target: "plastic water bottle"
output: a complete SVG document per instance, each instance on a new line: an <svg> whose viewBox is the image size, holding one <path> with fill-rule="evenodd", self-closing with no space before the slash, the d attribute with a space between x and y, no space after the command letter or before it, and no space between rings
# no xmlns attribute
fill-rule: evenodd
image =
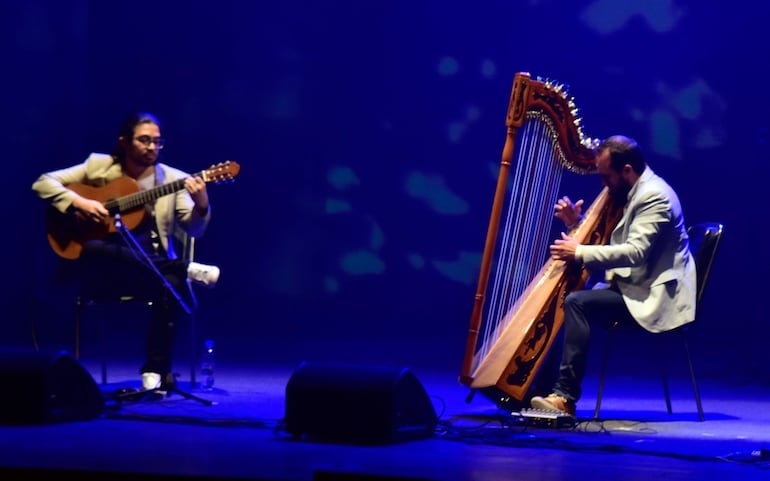
<svg viewBox="0 0 770 481"><path fill-rule="evenodd" d="M201 360L201 365L202 385L203 389L208 391L213 390L215 380L214 376L215 360L214 341L210 339L204 340L204 349Z"/></svg>

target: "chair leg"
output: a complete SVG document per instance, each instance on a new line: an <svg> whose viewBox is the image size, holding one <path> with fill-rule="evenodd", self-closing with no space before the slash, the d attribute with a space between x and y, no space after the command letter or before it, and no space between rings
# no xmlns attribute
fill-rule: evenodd
<svg viewBox="0 0 770 481"><path fill-rule="evenodd" d="M659 359L660 363L659 367L661 376L662 383L668 415L672 414L672 406L668 381L666 369L663 361Z"/></svg>
<svg viewBox="0 0 770 481"><path fill-rule="evenodd" d="M607 333L607 338L605 342L605 347L600 370L600 375L599 384L595 408L594 415L594 419L598 421L603 393L607 367L611 344L612 336L617 326L617 322L610 327Z"/></svg>
<svg viewBox="0 0 770 481"><path fill-rule="evenodd" d="M76 360L80 360L81 350L81 328L83 311L87 306L89 301L87 301L80 296L76 298L75 324L74 343L74 356ZM100 359L101 381L102 384L107 384L106 350L104 346L104 324L100 322Z"/></svg>
<svg viewBox="0 0 770 481"><path fill-rule="evenodd" d="M690 376L694 394L699 417L699 421L704 422L705 418L701 400L700 392L698 386L688 343L686 330L682 330L682 334L683 342L687 358Z"/></svg>
<svg viewBox="0 0 770 481"><path fill-rule="evenodd" d="M79 295L76 299L75 324L74 341L74 349L75 359L78 360L80 359L80 341L81 319L83 304L83 299Z"/></svg>
<svg viewBox="0 0 770 481"><path fill-rule="evenodd" d="M196 374L199 364L198 359L199 347L197 344L197 324L196 313L198 309L198 301L192 283L188 278L187 283L187 289L191 302L189 315L190 331L190 351L189 355L190 359L190 381L191 389L196 388ZM190 246L189 258L191 261L194 247L194 238L190 238L191 243Z"/></svg>
<svg viewBox="0 0 770 481"><path fill-rule="evenodd" d="M190 382L191 388L195 388L196 386L197 357L197 348L196 317L194 312L189 315L190 329Z"/></svg>
<svg viewBox="0 0 770 481"><path fill-rule="evenodd" d="M101 372L101 383L105 386L107 383L107 349L105 345L106 334L105 333L105 322L100 319L99 326L100 364Z"/></svg>

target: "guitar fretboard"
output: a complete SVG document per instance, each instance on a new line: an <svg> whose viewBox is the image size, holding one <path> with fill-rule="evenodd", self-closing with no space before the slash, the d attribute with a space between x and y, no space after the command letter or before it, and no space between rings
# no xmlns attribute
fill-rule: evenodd
<svg viewBox="0 0 770 481"><path fill-rule="evenodd" d="M144 191L110 200L104 203L105 208L113 215L131 210L137 208L154 201L161 197L172 194L184 188L184 183L185 179L183 178ZM195 176L201 176L204 172L200 172L192 175Z"/></svg>

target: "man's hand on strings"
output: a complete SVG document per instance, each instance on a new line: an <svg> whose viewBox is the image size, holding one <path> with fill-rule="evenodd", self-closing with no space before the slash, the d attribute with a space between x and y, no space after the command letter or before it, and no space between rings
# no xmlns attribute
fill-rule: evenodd
<svg viewBox="0 0 770 481"><path fill-rule="evenodd" d="M208 210L209 202L206 186L206 182L201 178L196 176L185 178L184 185L185 188L191 196L197 209L204 212Z"/></svg>
<svg viewBox="0 0 770 481"><path fill-rule="evenodd" d="M100 201L89 199L78 195L72 202L72 206L75 210L76 215L78 219L91 221L97 223L101 223L109 216L109 212Z"/></svg>
<svg viewBox="0 0 770 481"><path fill-rule="evenodd" d="M561 219L568 228L572 228L581 220L582 206L584 201L581 199L574 203L570 199L567 195L558 200L554 207L554 216Z"/></svg>
<svg viewBox="0 0 770 481"><path fill-rule="evenodd" d="M551 257L556 260L573 261L575 260L575 252L580 244L576 239L562 232L561 235L561 239L556 239L550 248Z"/></svg>

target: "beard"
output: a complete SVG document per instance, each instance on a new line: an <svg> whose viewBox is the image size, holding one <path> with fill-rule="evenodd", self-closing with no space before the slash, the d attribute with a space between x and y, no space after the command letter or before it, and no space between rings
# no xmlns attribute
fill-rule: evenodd
<svg viewBox="0 0 770 481"><path fill-rule="evenodd" d="M609 193L612 200L615 205L622 206L627 202L627 198L632 186L623 183L619 185L609 189Z"/></svg>
<svg viewBox="0 0 770 481"><path fill-rule="evenodd" d="M147 167L153 166L157 163L158 159L158 153L149 154L151 153L138 153L131 158L135 164L140 165Z"/></svg>

